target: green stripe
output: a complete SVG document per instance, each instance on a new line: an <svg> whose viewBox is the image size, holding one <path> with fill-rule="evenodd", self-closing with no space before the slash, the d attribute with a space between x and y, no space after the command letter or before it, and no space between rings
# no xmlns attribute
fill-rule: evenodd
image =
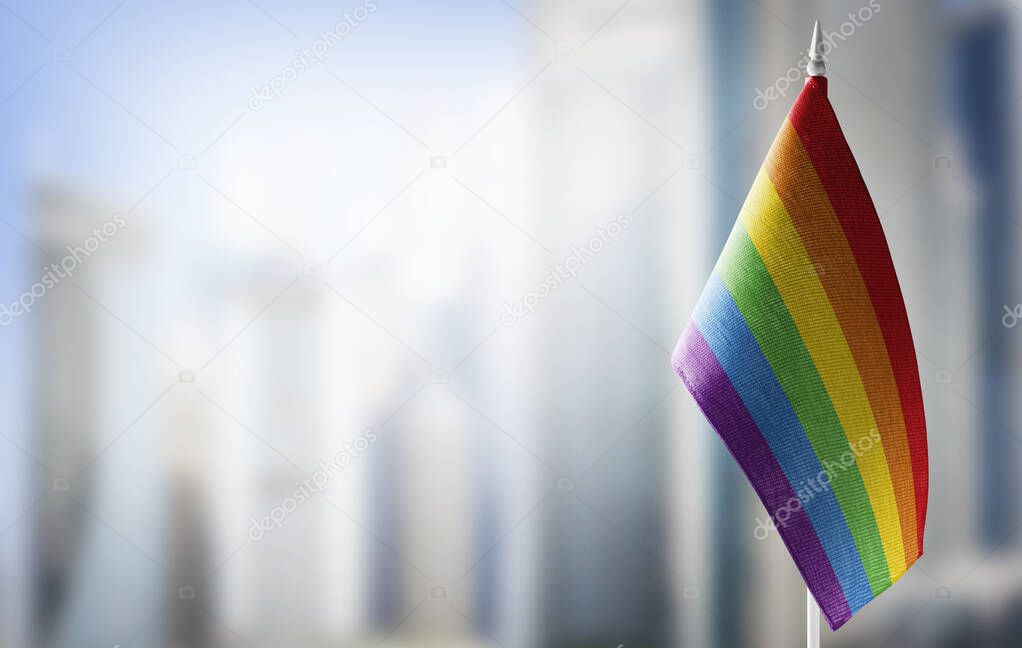
<svg viewBox="0 0 1022 648"><path fill-rule="evenodd" d="M779 292L748 234L739 222L735 227L718 262L716 271L723 280L775 373L805 431L822 466L835 466L831 486L852 534L874 595L877 595L892 584L877 524L858 466L853 463L847 470L841 466L841 455L850 452L850 446L829 396L813 361ZM792 485L797 489L803 485Z"/></svg>

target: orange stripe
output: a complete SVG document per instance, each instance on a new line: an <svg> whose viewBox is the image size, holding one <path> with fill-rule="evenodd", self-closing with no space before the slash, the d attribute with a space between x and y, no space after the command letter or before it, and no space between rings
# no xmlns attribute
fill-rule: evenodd
<svg viewBox="0 0 1022 648"><path fill-rule="evenodd" d="M908 441L899 395L886 345L871 301L844 232L800 138L789 120L785 121L765 162L765 167L804 245L837 316L863 382L883 443L897 503L907 566L917 557L917 537L915 491ZM891 573L892 582L901 574Z"/></svg>
<svg viewBox="0 0 1022 648"><path fill-rule="evenodd" d="M879 432L863 382L837 316L786 209L764 167L757 175L739 218L768 272L793 320L819 374L849 444L847 458L858 465L879 530L891 580L906 571L905 553L897 501L884 449L877 439Z"/></svg>
<svg viewBox="0 0 1022 648"><path fill-rule="evenodd" d="M918 543L918 555L922 554L928 495L928 460L925 417L921 392L917 358L902 293L882 226L864 180L828 99L826 77L811 77L790 112L790 119L815 167L848 240L871 299L888 349L905 418L914 477Z"/></svg>

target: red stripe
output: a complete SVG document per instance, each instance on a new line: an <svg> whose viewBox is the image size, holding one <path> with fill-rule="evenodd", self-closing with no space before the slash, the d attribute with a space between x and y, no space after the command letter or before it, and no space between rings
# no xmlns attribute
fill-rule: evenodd
<svg viewBox="0 0 1022 648"><path fill-rule="evenodd" d="M827 96L826 77L810 77L795 103L789 117L809 155L834 208L856 260L877 316L891 362L903 410L914 477L918 548L918 554L922 554L928 487L928 466L925 422L916 355L902 295L884 233L868 191Z"/></svg>

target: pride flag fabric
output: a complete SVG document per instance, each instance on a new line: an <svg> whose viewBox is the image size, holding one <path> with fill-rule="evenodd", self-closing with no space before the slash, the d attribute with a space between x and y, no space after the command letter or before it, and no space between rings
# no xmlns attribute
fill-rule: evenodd
<svg viewBox="0 0 1022 648"><path fill-rule="evenodd" d="M826 77L810 76L766 157L722 253L672 357L673 366L754 487L832 630L841 626L870 601L897 581L922 554L928 483L927 444L917 362L902 295L878 215L828 99Z"/></svg>

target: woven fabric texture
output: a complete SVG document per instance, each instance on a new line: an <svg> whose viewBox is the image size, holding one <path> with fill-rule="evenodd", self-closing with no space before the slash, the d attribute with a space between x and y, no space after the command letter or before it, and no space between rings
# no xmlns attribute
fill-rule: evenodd
<svg viewBox="0 0 1022 648"><path fill-rule="evenodd" d="M755 180L731 234L674 353L672 365L750 481L832 629L842 626L863 606L897 581L922 553L928 482L926 434L916 356L902 296L880 220L827 96L826 78L810 77L781 128Z"/></svg>

